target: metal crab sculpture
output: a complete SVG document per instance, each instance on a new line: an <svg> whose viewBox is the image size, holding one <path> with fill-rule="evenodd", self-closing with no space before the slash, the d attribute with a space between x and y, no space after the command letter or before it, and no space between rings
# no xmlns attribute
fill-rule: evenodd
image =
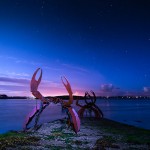
<svg viewBox="0 0 150 150"><path fill-rule="evenodd" d="M96 102L96 96L94 92L92 90L91 93L93 96L92 96L87 92L85 92L85 94L84 99L86 104L84 105L79 104L79 100L76 101L76 105L80 107L80 110L78 112L79 117L82 118L84 116L85 112L88 112L91 118L92 116L92 112L94 113L94 117L97 118L101 118L103 117L103 113L99 107L95 104Z"/></svg>
<svg viewBox="0 0 150 150"><path fill-rule="evenodd" d="M56 104L59 103L62 105L63 109L65 109L68 117L67 119L67 123L69 127L71 126L74 132L77 133L80 129L80 120L78 116L78 115L74 109L71 105L73 103L73 99L72 90L70 84L66 78L65 77L61 77L62 82L66 89L69 94L69 101L67 102L59 98L54 97L46 98L38 91L38 87L41 81L42 77L42 69L38 68L34 73L32 77L30 85L31 87L31 91L34 96L38 99L41 100L41 103L36 106L33 110L27 117L25 122L24 127L25 130L28 129L28 125L32 122L33 118L35 118L34 128L36 129L37 127L38 121L40 117L41 114L46 107L52 102ZM38 80L35 79L37 74L40 69L40 76Z"/></svg>

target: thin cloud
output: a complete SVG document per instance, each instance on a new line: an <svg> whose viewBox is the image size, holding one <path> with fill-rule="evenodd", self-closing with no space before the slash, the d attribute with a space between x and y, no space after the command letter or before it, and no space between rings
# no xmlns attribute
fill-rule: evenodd
<svg viewBox="0 0 150 150"><path fill-rule="evenodd" d="M56 87L58 87L62 86L62 83L60 82L55 82L51 81L43 80L40 85L42 88Z"/></svg>
<svg viewBox="0 0 150 150"><path fill-rule="evenodd" d="M146 93L150 92L150 87L143 87L143 91Z"/></svg>
<svg viewBox="0 0 150 150"><path fill-rule="evenodd" d="M27 79L31 76L29 74L25 73L19 73L6 71L6 73L4 73L0 72L0 80L1 82L6 81L7 82L8 81L12 82L10 81L17 79L18 82L18 79L25 80L29 80Z"/></svg>
<svg viewBox="0 0 150 150"><path fill-rule="evenodd" d="M76 71L87 73L88 73L88 70L85 69L80 67L68 64L61 64L65 67Z"/></svg>
<svg viewBox="0 0 150 150"><path fill-rule="evenodd" d="M125 91L121 89L120 88L113 85L114 84L108 83L110 84L102 84L100 90L98 91L97 92L98 95L101 96L121 96L125 95Z"/></svg>
<svg viewBox="0 0 150 150"><path fill-rule="evenodd" d="M105 84L101 85L101 90L104 92L112 92L114 88L115 87L111 84Z"/></svg>
<svg viewBox="0 0 150 150"><path fill-rule="evenodd" d="M56 71L62 71L64 69L60 68L52 67L48 66L44 66L41 68L46 69Z"/></svg>
<svg viewBox="0 0 150 150"><path fill-rule="evenodd" d="M29 77L29 74L25 73L22 73L10 72L7 71L6 73L8 74L6 75L13 76L25 77Z"/></svg>
<svg viewBox="0 0 150 150"><path fill-rule="evenodd" d="M16 63L27 64L35 66L39 66L43 65L43 63L35 62L35 61L21 60L19 59L15 61Z"/></svg>
<svg viewBox="0 0 150 150"><path fill-rule="evenodd" d="M14 57L10 56L0 55L0 58L8 60L8 59L11 60L16 63L27 64L34 65L35 66L39 65L40 66L44 64L42 63L41 63L33 61L26 60Z"/></svg>
<svg viewBox="0 0 150 150"><path fill-rule="evenodd" d="M0 93L6 93L11 91L12 90L4 89L0 89Z"/></svg>
<svg viewBox="0 0 150 150"><path fill-rule="evenodd" d="M30 88L30 81L32 80L26 79L15 78L5 77L0 77L0 93L3 93L10 96L22 96L21 94L22 92L24 96L28 96L31 95ZM42 93L43 93L44 96L55 95L64 94L62 93L67 93L66 89L65 88L61 82L60 80L60 82L56 82L44 80L43 79L40 85L39 84L38 90Z"/></svg>
<svg viewBox="0 0 150 150"><path fill-rule="evenodd" d="M28 86L14 85L0 85L0 89L3 90L16 91L23 91L27 90L30 91L28 89L30 88Z"/></svg>
<svg viewBox="0 0 150 150"><path fill-rule="evenodd" d="M12 61L16 61L19 60L15 57L10 56L0 55L0 58L5 59L14 60Z"/></svg>
<svg viewBox="0 0 150 150"><path fill-rule="evenodd" d="M13 85L20 86L25 86L27 84L23 84L11 82L0 81L0 85L9 85L7 86L11 85L9 86Z"/></svg>
<svg viewBox="0 0 150 150"><path fill-rule="evenodd" d="M17 84L24 85L30 85L30 81L32 81L30 79L18 78L3 77L0 77L0 84L1 82L4 86L5 82L7 85L13 85ZM61 87L59 86L63 84L60 82L61 83L57 82L50 81L44 80L42 80L41 84L38 86L44 87L42 88L47 87Z"/></svg>
<svg viewBox="0 0 150 150"><path fill-rule="evenodd" d="M30 80L28 79L26 79L14 78L6 77L0 77L0 81L5 82L17 83L24 84L29 84L30 82Z"/></svg>

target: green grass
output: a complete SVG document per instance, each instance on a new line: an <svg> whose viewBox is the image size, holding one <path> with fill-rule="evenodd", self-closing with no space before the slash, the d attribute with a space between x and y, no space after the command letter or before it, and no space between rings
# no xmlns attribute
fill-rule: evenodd
<svg viewBox="0 0 150 150"><path fill-rule="evenodd" d="M97 140L96 143L97 149L99 147L101 149L105 149L105 147L113 148L117 148L118 150L119 146L113 143L117 142L116 141L113 137L109 136L104 136L104 137Z"/></svg>
<svg viewBox="0 0 150 150"><path fill-rule="evenodd" d="M114 135L114 137L118 138L119 137L121 136L122 137L121 141L124 142L136 144L146 144L150 145L150 130L148 130L132 126L121 123L107 119L104 118L99 120L94 119L91 121L86 121L86 126L92 126L94 123L94 127L98 129L97 130L106 132L106 133Z"/></svg>
<svg viewBox="0 0 150 150"><path fill-rule="evenodd" d="M78 146L77 148L73 148L69 143L66 147L62 147L62 146L52 146L52 145L46 145L45 148L49 148L50 150L85 150L84 148L79 148ZM87 149L86 150L87 150Z"/></svg>
<svg viewBox="0 0 150 150"><path fill-rule="evenodd" d="M62 132L62 129L61 131L58 127L57 129L54 129L51 133L51 135L47 136L46 139L48 140L52 140L58 138L64 139L67 140L71 138L72 137L77 136L73 133L66 133Z"/></svg>
<svg viewBox="0 0 150 150"><path fill-rule="evenodd" d="M96 146L99 148L104 149L107 147L114 148L118 148L119 150L119 145L118 147L117 143L125 143L138 144L142 145L143 144L150 145L150 130L148 130L127 125L110 120L104 118L99 120L86 118L82 120L81 121L81 127L83 122L85 127L90 128L96 129L97 131L102 133L103 137L99 138L96 142ZM8 132L8 133L0 135L0 149L4 150L10 147L15 148L21 147L21 149L28 149L27 145L31 146L38 146L38 141L41 140L37 137L33 137L31 133L26 133ZM44 139L47 140L53 140L57 139L64 142L64 147L59 146L45 145L44 144L45 148L49 148L53 150L66 149L70 150L74 149L80 150L80 147L89 143L84 141L78 140L75 138L79 136L79 135L72 132L68 133L63 132L63 128L55 128L51 133L51 135L49 135ZM73 147L72 145L76 146L76 148ZM86 132L85 135L86 137Z"/></svg>
<svg viewBox="0 0 150 150"><path fill-rule="evenodd" d="M50 133L52 134L48 136L47 135L46 140L51 140L58 139L64 141L65 143L64 147L60 148L60 146L52 146L50 145L45 147L47 147L53 150L54 148L54 150L57 149L65 149L69 150L76 149L71 146L74 145L74 144L78 146L78 145L87 144L87 142L85 142L78 140L74 140L73 141L74 137L79 136L74 133L65 133L61 130L58 128L55 129ZM79 150L79 148L75 148L77 149Z"/></svg>
<svg viewBox="0 0 150 150"><path fill-rule="evenodd" d="M22 137L26 135L27 134L23 133L11 132L6 132L8 133L0 134L0 139L6 138L9 137L14 137L16 136L19 137L17 136Z"/></svg>
<svg viewBox="0 0 150 150"><path fill-rule="evenodd" d="M9 147L15 148L19 146L33 145L37 145L37 143L40 139L36 137L27 135L28 134L22 133L8 132L9 133L1 134L0 137L0 149L3 149L4 150L8 148Z"/></svg>

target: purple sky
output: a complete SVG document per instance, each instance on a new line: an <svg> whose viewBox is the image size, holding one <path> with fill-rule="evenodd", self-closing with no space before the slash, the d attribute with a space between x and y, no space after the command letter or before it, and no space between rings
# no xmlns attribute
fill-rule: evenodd
<svg viewBox="0 0 150 150"><path fill-rule="evenodd" d="M36 0L38 1L30 0L0 0L0 19L1 17L0 29L0 94L23 96L31 96L30 89L30 81L33 73L39 67L43 69L43 78L39 88L43 95L62 95L67 93L61 82L61 76L66 76L72 86L73 92L76 95L83 95L85 91L93 90L98 95L104 96L117 95L150 95L150 23L150 5L149 1L111 0L82 0L84 1L76 0L49 0Z"/></svg>

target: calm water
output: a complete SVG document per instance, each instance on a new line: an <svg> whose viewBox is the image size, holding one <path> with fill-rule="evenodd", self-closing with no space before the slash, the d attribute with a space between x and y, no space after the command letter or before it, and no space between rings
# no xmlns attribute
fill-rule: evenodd
<svg viewBox="0 0 150 150"><path fill-rule="evenodd" d="M100 107L104 114L104 117L107 118L121 122L125 123L148 129L150 129L150 101L148 100L101 100L97 100L97 105ZM26 116L29 114L36 105L36 100L0 100L0 133L2 133L6 132L10 130L21 130L25 121ZM58 119L65 117L65 114L62 114L60 104L54 105L56 104L50 104L41 115L40 123L46 122ZM39 102L38 100L37 103Z"/></svg>
<svg viewBox="0 0 150 150"><path fill-rule="evenodd" d="M132 125L143 128L148 129L150 129L150 100L101 100L103 101L99 101L97 104L102 111L103 111L104 115L104 117L109 119L117 121L131 125Z"/></svg>

